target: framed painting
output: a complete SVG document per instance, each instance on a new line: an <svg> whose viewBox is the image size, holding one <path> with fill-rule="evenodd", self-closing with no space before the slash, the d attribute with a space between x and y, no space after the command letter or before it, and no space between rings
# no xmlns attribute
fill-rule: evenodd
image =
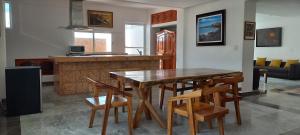
<svg viewBox="0 0 300 135"><path fill-rule="evenodd" d="M197 46L210 46L225 45L225 40L226 16L226 10L221 10L219 11L218 11L202 14L196 16L196 40Z"/></svg>
<svg viewBox="0 0 300 135"><path fill-rule="evenodd" d="M255 40L256 27L256 23L254 22L252 22L246 21L244 25L244 40Z"/></svg>
<svg viewBox="0 0 300 135"><path fill-rule="evenodd" d="M113 28L113 12L102 11L88 10L88 26L91 27L98 27Z"/></svg>
<svg viewBox="0 0 300 135"><path fill-rule="evenodd" d="M282 28L280 27L276 27L278 28L270 28L262 29L258 29L256 33L256 47L280 47L282 43Z"/></svg>

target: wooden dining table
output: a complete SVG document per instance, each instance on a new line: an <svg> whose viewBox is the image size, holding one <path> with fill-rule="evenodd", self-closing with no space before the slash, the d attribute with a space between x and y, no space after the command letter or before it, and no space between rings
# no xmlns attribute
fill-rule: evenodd
<svg viewBox="0 0 300 135"><path fill-rule="evenodd" d="M126 86L122 86L126 83L130 83L132 87L136 90L139 100L137 109L134 117L133 124L133 128L137 128L141 120L141 116L144 112L147 119L151 119L154 118L162 128L166 128L166 125L155 109L150 101L149 96L152 86L170 83L177 83L185 81L193 81L204 80L219 76L234 74L238 74L242 76L242 72L238 71L224 70L220 69L202 68L194 68L192 69L177 69L155 70L148 70L132 71L110 72L110 77L118 80L120 87L124 88Z"/></svg>

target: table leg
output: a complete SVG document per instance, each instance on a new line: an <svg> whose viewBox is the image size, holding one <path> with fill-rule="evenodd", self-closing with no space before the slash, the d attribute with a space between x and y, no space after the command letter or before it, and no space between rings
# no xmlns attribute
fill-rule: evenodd
<svg viewBox="0 0 300 135"><path fill-rule="evenodd" d="M162 128L166 128L166 125L162 120L158 114L155 110L151 103L149 101L145 101L145 107L148 108L154 118L159 124Z"/></svg>
<svg viewBox="0 0 300 135"><path fill-rule="evenodd" d="M267 73L264 73L265 84L266 82L267 84L267 76L268 78Z"/></svg>
<svg viewBox="0 0 300 135"><path fill-rule="evenodd" d="M147 88L146 91L141 91L145 94L144 95L143 99L144 97L144 101L150 101L149 96L151 89L152 88ZM146 115L147 120L151 120L151 115L149 109L146 107L144 111L145 113L145 117Z"/></svg>
<svg viewBox="0 0 300 135"><path fill-rule="evenodd" d="M134 119L134 128L137 128L139 123L141 119L141 116L144 110L146 117L151 119L151 116L159 123L162 128L166 128L166 126L158 114L155 110L151 103L150 103L148 99L150 91L150 88L145 88L141 86L137 90L138 96L140 101L139 102L138 109L137 107L136 113Z"/></svg>
<svg viewBox="0 0 300 135"><path fill-rule="evenodd" d="M144 102L144 98L143 98L144 96L140 89L135 89L137 90L137 94L139 98L139 103L134 117L133 128L137 128L140 120L141 118L141 116L144 110L145 106Z"/></svg>

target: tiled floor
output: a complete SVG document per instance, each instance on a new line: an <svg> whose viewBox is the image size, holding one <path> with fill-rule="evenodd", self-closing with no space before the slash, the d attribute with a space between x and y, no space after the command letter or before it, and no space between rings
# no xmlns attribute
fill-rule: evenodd
<svg viewBox="0 0 300 135"><path fill-rule="evenodd" d="M44 99L43 113L23 116L20 117L20 125L21 129L18 133L18 123L17 118L9 120L3 117L0 117L0 135L19 135L20 131L24 135L86 135L88 134L93 135L100 134L101 130L102 116L102 111L98 112L94 124L94 128L88 128L88 121L89 111L83 100L87 95L82 95L62 97L56 95L53 91L53 87L44 87L43 92L43 101ZM235 123L235 116L233 106L233 104L228 104L230 111L225 120L225 135L300 135L300 111L294 111L299 109L299 97L283 94L268 92L267 96L253 96L241 101L242 125L238 127ZM156 122L145 120L144 117L138 128L133 131L137 135L162 135L167 133L167 130L160 128ZM107 135L127 135L127 113L120 113L120 124L113 124L113 113L111 113ZM183 135L188 134L189 129L186 118L176 117L175 120L174 135ZM213 129L207 129L206 123L202 123L200 135L218 135L218 131L215 122ZM153 94L153 100L154 106L158 106L158 95ZM276 86L277 80L279 84L280 80L273 79L275 81L269 81L269 87ZM166 118L166 111L158 111L165 120ZM287 84L287 86L293 85L285 82L279 85ZM278 106L270 106L271 103L276 103ZM298 107L293 107L298 104ZM16 124L12 121L17 121Z"/></svg>
<svg viewBox="0 0 300 135"><path fill-rule="evenodd" d="M268 82L266 86L265 88L264 86L263 82L260 83L260 88L258 89L262 90L266 88L268 93L260 96L253 96L246 99L250 100L255 103L259 103L263 105L267 105L282 109L282 110L286 110L300 113L300 96L294 95L290 95L285 93L279 92L277 92L273 89L280 89L284 90L287 89L300 88L300 81L288 80L273 78L268 78Z"/></svg>
<svg viewBox="0 0 300 135"><path fill-rule="evenodd" d="M15 117L7 118L2 115L4 114L0 114L0 135L20 135L21 133L20 123L20 119L19 117Z"/></svg>

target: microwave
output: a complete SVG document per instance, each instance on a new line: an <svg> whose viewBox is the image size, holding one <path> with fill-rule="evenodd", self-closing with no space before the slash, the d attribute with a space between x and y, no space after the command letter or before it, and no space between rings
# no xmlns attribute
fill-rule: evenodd
<svg viewBox="0 0 300 135"><path fill-rule="evenodd" d="M68 53L69 54L84 54L85 50L85 47L83 46L69 46Z"/></svg>

